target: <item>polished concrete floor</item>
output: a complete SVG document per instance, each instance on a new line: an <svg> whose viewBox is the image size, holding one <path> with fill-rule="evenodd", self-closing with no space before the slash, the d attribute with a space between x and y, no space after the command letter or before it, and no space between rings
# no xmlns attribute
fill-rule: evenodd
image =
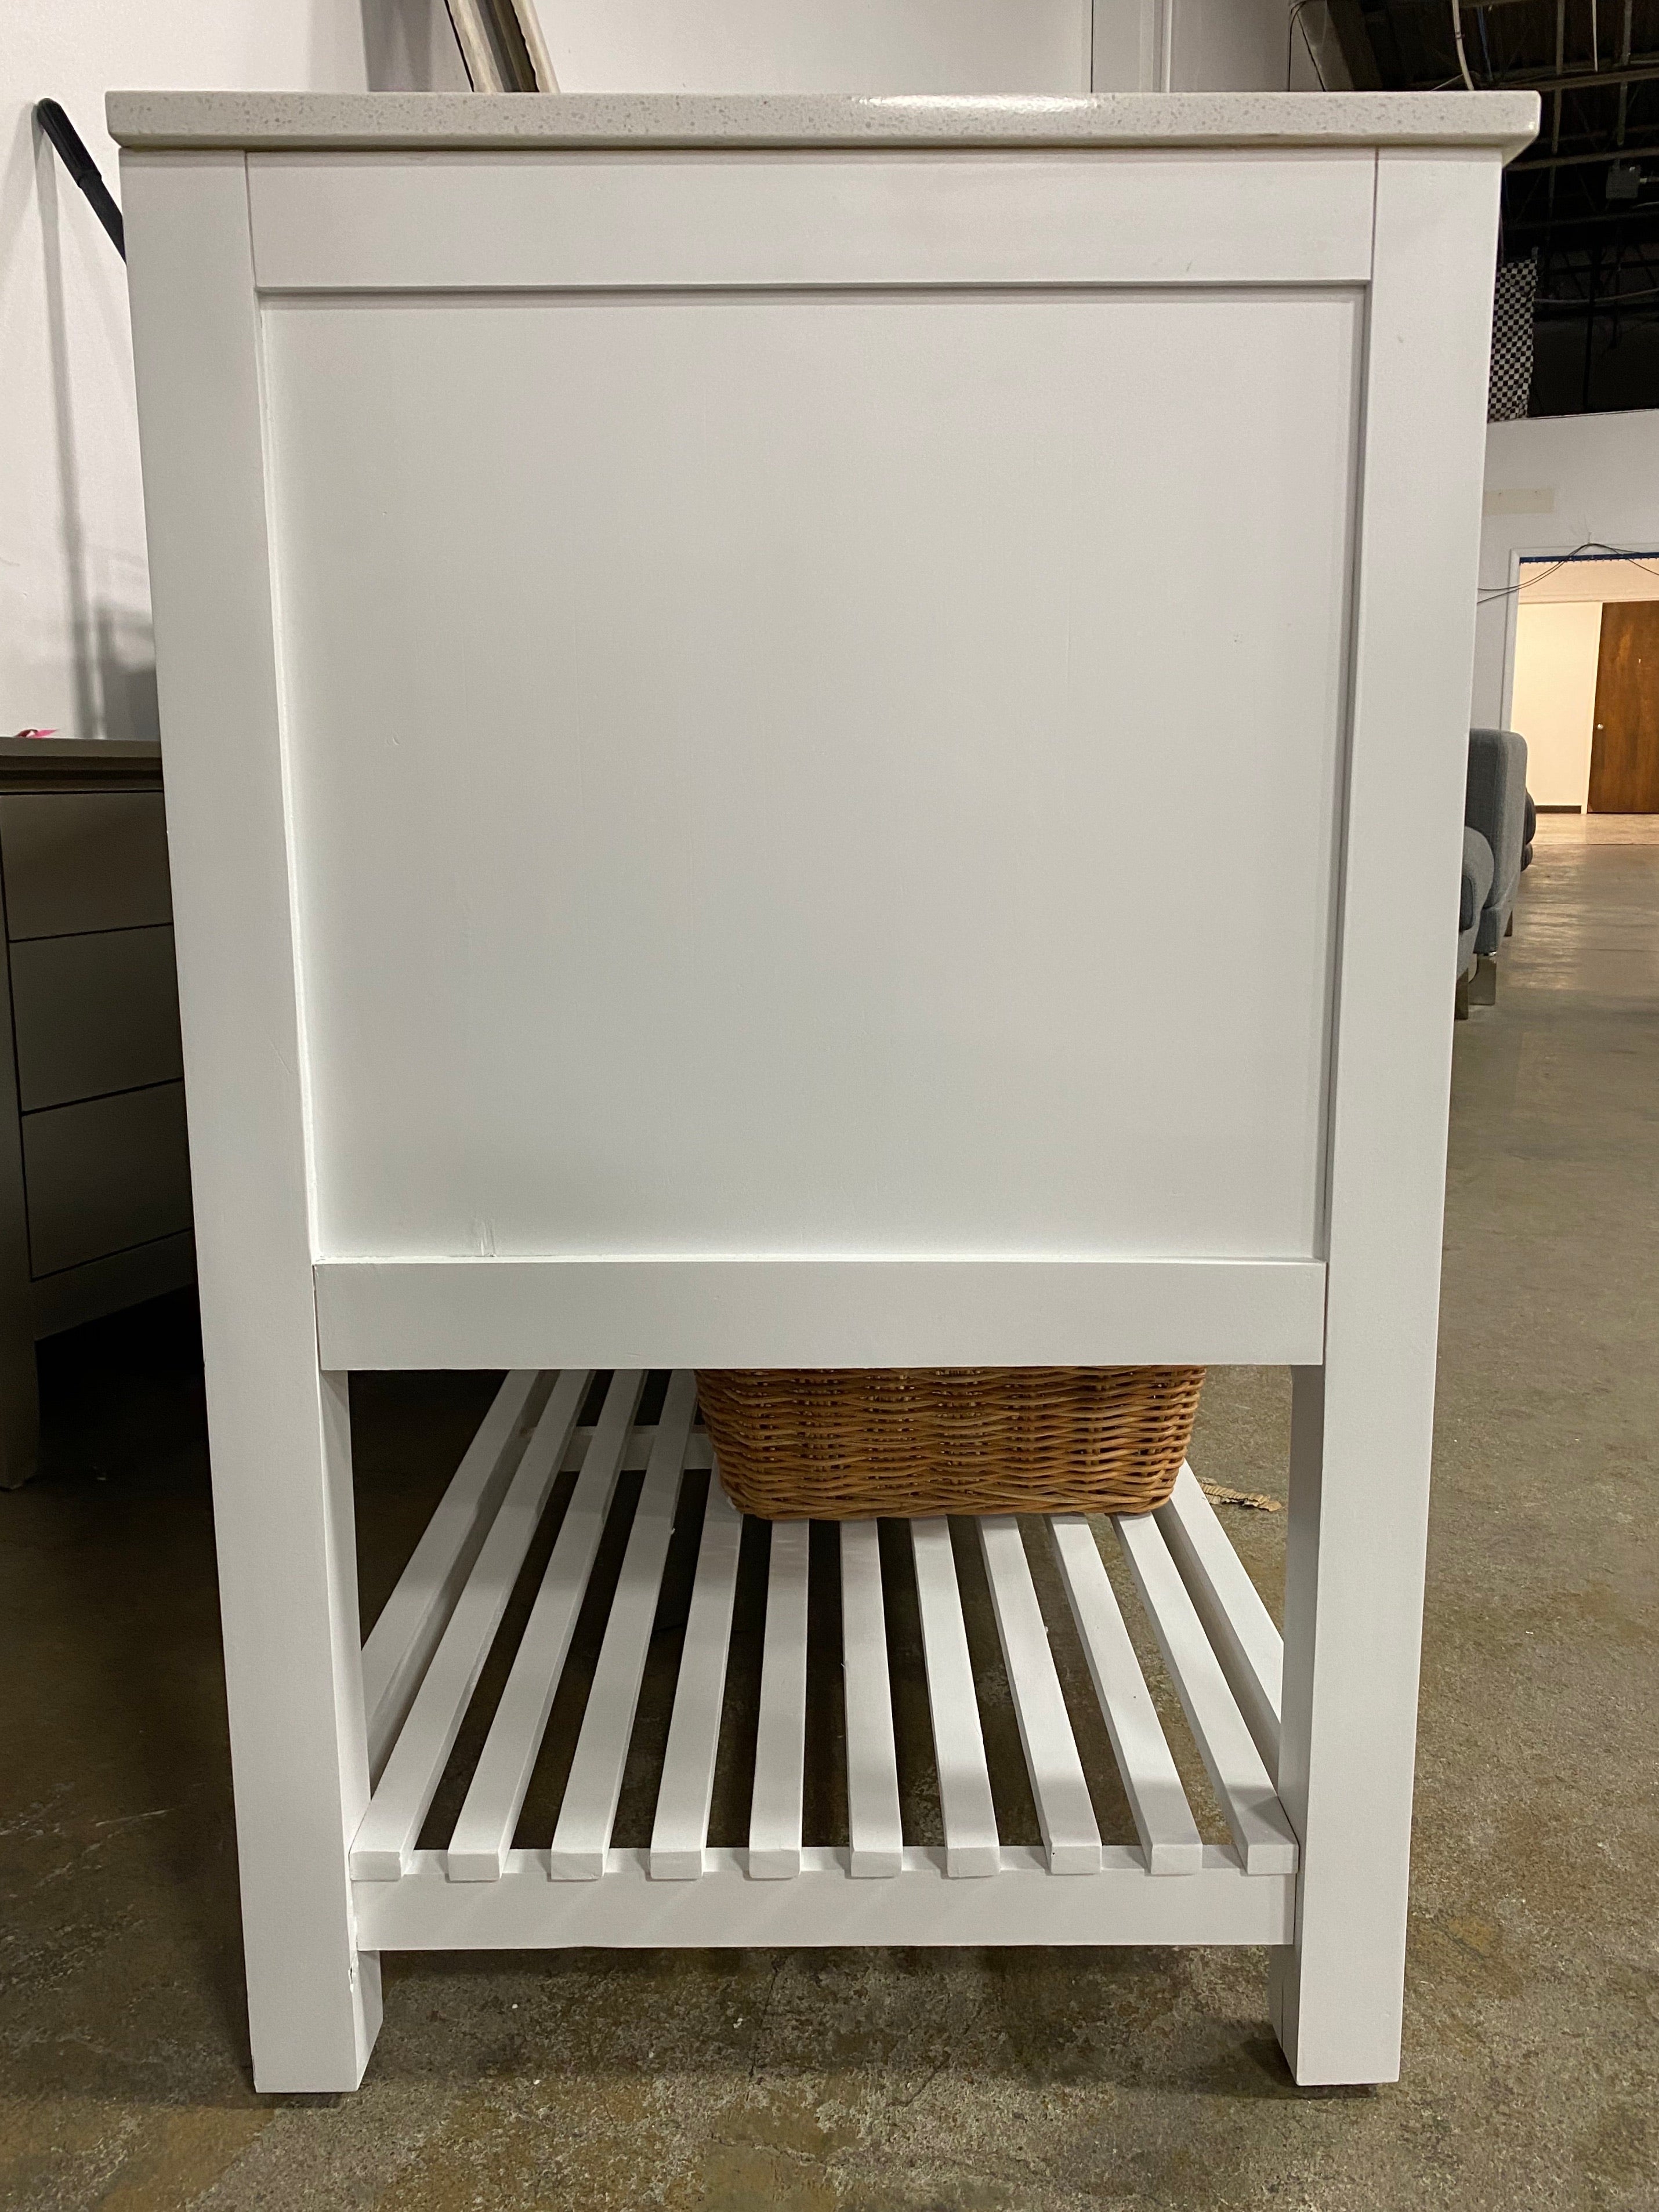
<svg viewBox="0 0 1659 2212"><path fill-rule="evenodd" d="M47 1470L28 1492L0 1495L0 2201L6 2208L572 2207L662 2206L719 2212L1046 2212L1164 2205L1313 2212L1646 2208L1659 2204L1655 1558L1659 1424L1659 821L1546 821L1503 964L1500 1002L1458 1030L1404 2080L1383 2091L1302 2094L1288 2081L1267 2026L1261 1954L1143 1952L497 1955L387 1960L385 2029L358 2095L290 2104L252 2094L241 2023L234 1862L198 1370L187 1305L175 1300L46 1346ZM356 1394L365 1606L379 1602L488 1394L475 1379L379 1379ZM1275 1372L1213 1375L1194 1461L1216 1481L1282 1495L1287 1385ZM1229 1528L1272 1601L1280 1577L1284 1516L1228 1509Z"/></svg>

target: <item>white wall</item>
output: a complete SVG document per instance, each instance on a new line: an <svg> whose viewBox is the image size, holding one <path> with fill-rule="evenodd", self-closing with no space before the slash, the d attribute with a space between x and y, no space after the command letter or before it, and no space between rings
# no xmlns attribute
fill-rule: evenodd
<svg viewBox="0 0 1659 2212"><path fill-rule="evenodd" d="M1510 725L1528 741L1528 788L1539 806L1584 806L1587 802L1601 615L1600 600L1523 605L1518 611Z"/></svg>
<svg viewBox="0 0 1659 2212"><path fill-rule="evenodd" d="M49 94L64 103L119 199L117 154L103 131L103 96L111 87L326 89L465 88L441 0L0 0L5 27L0 43L0 360L5 366L0 437L0 732L31 726L117 737L154 733L155 693L125 281L117 256L31 120L33 100ZM1162 0L542 0L542 16L566 90L676 86L1073 92L1088 88L1091 46L1099 88L1134 89L1146 75ZM1172 0L1173 83L1183 89L1265 89L1285 84L1286 19L1282 0ZM1298 36L1293 84L1314 82ZM1322 7L1306 13L1327 46Z"/></svg>
<svg viewBox="0 0 1659 2212"><path fill-rule="evenodd" d="M1516 612L1511 574L1513 555L1564 554L1589 541L1640 550L1659 548L1659 410L1502 422L1489 425L1472 717L1474 726L1505 726L1512 714L1509 662L1514 648Z"/></svg>
<svg viewBox="0 0 1659 2212"><path fill-rule="evenodd" d="M369 40L359 0L6 0L0 49L0 122L5 132L0 182L0 359L5 366L0 437L0 730L44 725L80 736L154 733L155 697L125 277L115 252L32 123L33 101L50 94L64 106L119 198L116 151L103 131L104 94L112 86L362 88L368 80L369 46L388 73L419 62L422 15L397 7L374 9Z"/></svg>
<svg viewBox="0 0 1659 2212"><path fill-rule="evenodd" d="M1091 0L540 0L539 18L562 89L568 92L649 90L686 92L802 91L1073 94L1088 88Z"/></svg>
<svg viewBox="0 0 1659 2212"><path fill-rule="evenodd" d="M1283 90L1288 80L1297 89L1318 81L1301 33L1291 39L1285 0L541 0L540 19L563 90L956 92L1074 94L1095 90L1157 89L1164 7L1170 9L1170 82L1175 90ZM1346 83L1324 7L1317 0L1305 11L1310 35L1328 84Z"/></svg>
<svg viewBox="0 0 1659 2212"><path fill-rule="evenodd" d="M1174 9L1171 85L1177 91L1316 89L1322 76L1327 89L1347 89L1350 82L1324 8L1314 0L1303 16L1309 39L1290 27L1286 0L1170 0ZM1318 58L1317 73L1309 57L1309 40Z"/></svg>

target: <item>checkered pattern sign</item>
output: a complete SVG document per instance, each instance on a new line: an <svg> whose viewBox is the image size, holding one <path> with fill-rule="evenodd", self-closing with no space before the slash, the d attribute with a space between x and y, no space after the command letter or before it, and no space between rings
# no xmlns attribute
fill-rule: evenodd
<svg viewBox="0 0 1659 2212"><path fill-rule="evenodd" d="M1488 421L1522 419L1527 416L1534 358L1534 319L1538 265L1534 256L1499 263L1496 279L1489 384Z"/></svg>

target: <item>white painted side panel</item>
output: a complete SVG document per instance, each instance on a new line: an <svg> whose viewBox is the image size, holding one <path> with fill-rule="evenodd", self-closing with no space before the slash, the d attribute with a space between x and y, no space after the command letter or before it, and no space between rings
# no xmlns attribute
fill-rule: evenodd
<svg viewBox="0 0 1659 2212"><path fill-rule="evenodd" d="M409 291L738 285L1363 283L1370 276L1376 156L1369 149L1218 150L1200 167L1178 149L1123 149L1109 153L865 152L624 153L268 154L249 156L250 204L262 291Z"/></svg>
<svg viewBox="0 0 1659 2212"><path fill-rule="evenodd" d="M283 301L264 319L316 1146L318 1237L325 1255L924 1254L1307 1255L1317 1250L1337 777L1342 736L1358 303L1343 291Z"/></svg>

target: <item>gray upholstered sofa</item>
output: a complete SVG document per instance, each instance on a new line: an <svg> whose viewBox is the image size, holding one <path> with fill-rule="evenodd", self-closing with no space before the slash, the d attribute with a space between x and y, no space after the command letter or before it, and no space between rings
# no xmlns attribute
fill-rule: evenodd
<svg viewBox="0 0 1659 2212"><path fill-rule="evenodd" d="M1519 883L1525 843L1527 750L1526 739L1513 731L1474 728L1470 733L1465 822L1485 836L1494 857L1494 878L1477 928L1476 955L1495 955L1507 931Z"/></svg>
<svg viewBox="0 0 1659 2212"><path fill-rule="evenodd" d="M1467 976L1474 957L1478 929L1490 895L1495 872L1495 861L1490 845L1481 832L1465 824L1456 974L1460 981Z"/></svg>
<svg viewBox="0 0 1659 2212"><path fill-rule="evenodd" d="M1467 998L1476 1003L1493 1003L1496 997L1496 955L1509 929L1525 856L1528 812L1526 740L1516 732L1478 727L1470 731L1466 791L1465 838L1457 970L1461 1012L1465 1002L1464 979L1469 977Z"/></svg>

